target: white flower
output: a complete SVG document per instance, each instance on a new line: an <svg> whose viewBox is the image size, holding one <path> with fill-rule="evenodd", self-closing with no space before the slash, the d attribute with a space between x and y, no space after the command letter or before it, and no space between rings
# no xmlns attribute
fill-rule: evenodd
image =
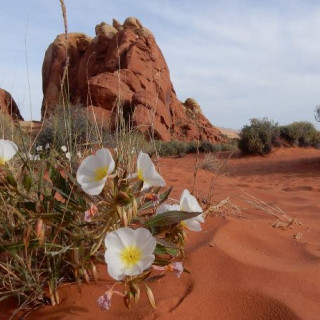
<svg viewBox="0 0 320 320"><path fill-rule="evenodd" d="M201 212L203 211L196 199L193 195L191 195L189 191L185 189L182 193L180 200L180 205L170 205L166 204L162 205L156 210L156 214L159 214L170 211L174 211L197 212ZM198 216L188 219L182 221L183 226L184 226L193 231L201 231L201 227L200 223L203 223L204 221L202 214L199 214Z"/></svg>
<svg viewBox="0 0 320 320"><path fill-rule="evenodd" d="M162 187L166 185L166 184L164 180L161 176L156 170L155 167L148 154L144 153L141 150L140 152L137 159L137 175L138 179L144 181L144 187L142 188L146 189L147 187L156 186Z"/></svg>
<svg viewBox="0 0 320 320"><path fill-rule="evenodd" d="M65 155L68 160L72 159L71 158L71 153L70 152L66 152L66 154Z"/></svg>
<svg viewBox="0 0 320 320"><path fill-rule="evenodd" d="M46 150L50 148L50 144L48 142L45 146L45 148Z"/></svg>
<svg viewBox="0 0 320 320"><path fill-rule="evenodd" d="M67 148L64 144L62 147L61 145L61 149L63 152L67 152L68 149Z"/></svg>
<svg viewBox="0 0 320 320"><path fill-rule="evenodd" d="M105 253L105 260L108 266L108 272L110 276L116 280L122 280L126 275L131 276L139 275L151 266L155 258L153 252L156 246L156 241L151 234L150 231L144 228L139 228L135 230L125 227L108 233L105 239L106 252Z"/></svg>
<svg viewBox="0 0 320 320"><path fill-rule="evenodd" d="M109 175L111 174L115 167L115 163L109 150L104 148L98 150L95 155L91 155L84 159L78 169L77 174L77 181L85 192L90 195L96 195L100 194L102 190Z"/></svg>
<svg viewBox="0 0 320 320"><path fill-rule="evenodd" d="M37 146L36 148L36 152L37 150L38 152L43 150L43 146L39 145L41 146Z"/></svg>
<svg viewBox="0 0 320 320"><path fill-rule="evenodd" d="M13 158L13 156L17 153L18 149L17 145L13 142L9 140L0 139L0 166L4 165L6 162Z"/></svg>
<svg viewBox="0 0 320 320"><path fill-rule="evenodd" d="M180 206L181 205L176 204L174 205L165 204L161 205L161 206L157 208L156 213L157 214L166 213L164 212L173 211L181 211Z"/></svg>
<svg viewBox="0 0 320 320"><path fill-rule="evenodd" d="M39 161L41 159L39 154L34 155L29 153L28 154L28 159L31 161Z"/></svg>

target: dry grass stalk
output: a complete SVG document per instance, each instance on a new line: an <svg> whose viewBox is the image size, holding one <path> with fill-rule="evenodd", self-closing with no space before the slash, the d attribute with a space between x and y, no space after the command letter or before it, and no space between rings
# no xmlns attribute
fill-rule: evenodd
<svg viewBox="0 0 320 320"><path fill-rule="evenodd" d="M272 205L268 204L262 200L255 197L247 193L242 191L242 193L246 196L242 198L246 203L250 204L253 208L260 210L268 215L269 215L276 218L277 220L272 226L275 228L287 229L289 227L295 224L302 224L298 220L286 214L282 209L275 205Z"/></svg>

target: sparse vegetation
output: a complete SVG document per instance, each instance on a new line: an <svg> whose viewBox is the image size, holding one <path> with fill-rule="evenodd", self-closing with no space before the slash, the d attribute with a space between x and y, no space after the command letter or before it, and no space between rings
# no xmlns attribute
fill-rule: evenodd
<svg viewBox="0 0 320 320"><path fill-rule="evenodd" d="M320 135L312 123L306 122L300 121L302 122L294 122L288 125L280 127L280 137L291 145L294 146L304 147L309 146L313 146L320 142Z"/></svg>
<svg viewBox="0 0 320 320"><path fill-rule="evenodd" d="M320 133L316 129L312 123L303 121L298 122L294 122L288 125L282 126L278 126L278 124L265 118L261 119L252 119L250 124L243 127L240 133L239 148L245 154L257 154L264 155L271 152L272 148L281 146L282 145L287 145L301 147L315 146L320 143Z"/></svg>
<svg viewBox="0 0 320 320"><path fill-rule="evenodd" d="M217 153L206 153L203 160L201 164L201 168L212 172L216 175L219 176L223 176L227 175L228 171L228 163L229 157L225 158L221 158Z"/></svg>
<svg viewBox="0 0 320 320"><path fill-rule="evenodd" d="M172 141L168 142L156 141L156 147L158 151L160 156L168 157L169 156L178 156L180 157L190 153L196 153L198 149L199 152L208 153L212 153L220 151L237 151L238 149L237 145L232 141L231 143L221 144L213 144L209 142L205 141L200 141L199 143L196 141L187 142L179 141Z"/></svg>
<svg viewBox="0 0 320 320"><path fill-rule="evenodd" d="M275 145L280 133L280 130L278 124L266 118L260 119L254 119L256 118L250 120L250 125L245 125L242 129L240 133L239 147L241 151L245 154L254 154L265 155L271 152L273 146Z"/></svg>
<svg viewBox="0 0 320 320"><path fill-rule="evenodd" d="M74 146L99 145L105 145L112 146L113 142L110 132L104 127L98 127L90 118L85 108L79 105L57 105L47 118L43 120L43 127L36 140L36 145L44 146L48 143L58 150L63 146L67 146L68 150L72 150Z"/></svg>

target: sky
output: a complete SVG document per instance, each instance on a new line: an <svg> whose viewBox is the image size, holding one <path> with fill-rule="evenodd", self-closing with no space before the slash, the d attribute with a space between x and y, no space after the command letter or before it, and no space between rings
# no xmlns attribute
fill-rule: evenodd
<svg viewBox="0 0 320 320"><path fill-rule="evenodd" d="M127 17L135 16L148 28L152 31L169 67L171 79L179 100L183 101L189 97L196 99L200 105L205 116L216 126L238 129L249 123L251 118L267 118L283 125L296 121L310 121L320 130L320 124L314 120L314 109L320 102L320 0L129 0L65 0L67 11L69 32L82 32L95 37L95 26L103 21L112 25L113 17L122 23ZM42 94L42 84L41 69L45 51L58 34L64 33L64 29L59 0L11 0L2 2L0 14L0 87L10 92L17 103L25 120L40 120Z"/></svg>

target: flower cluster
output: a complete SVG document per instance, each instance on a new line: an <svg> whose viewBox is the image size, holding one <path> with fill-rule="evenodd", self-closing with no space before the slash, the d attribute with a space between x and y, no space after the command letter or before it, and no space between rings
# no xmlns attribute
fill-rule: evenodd
<svg viewBox="0 0 320 320"><path fill-rule="evenodd" d="M115 280L124 283L128 306L132 297L136 299L140 294L139 283L150 281L152 272L162 272L154 278L163 277L166 272L171 271L179 278L184 270L182 261L184 253L185 228L194 231L201 231L201 225L204 221L202 210L194 196L187 189L182 192L179 204L169 204L165 203L171 190L159 195L160 188L166 185L164 179L157 171L148 154L141 152L137 155L136 172L125 177L121 177L120 171L109 150L104 148L83 160L77 171L77 181L84 192L92 197L92 201L97 200L95 204L91 203L90 208L85 212L84 220L90 224L102 214L105 206L115 206L118 217L115 229L108 230L104 242L106 250L104 256L109 275ZM104 310L108 310L111 305L111 295L108 291L98 299L98 305ZM149 295L150 287L147 291L150 302L154 300ZM110 194L114 195L108 203L107 199ZM115 187L115 179L119 185Z"/></svg>
<svg viewBox="0 0 320 320"><path fill-rule="evenodd" d="M13 295L21 289L25 296L30 296L30 303L40 298L47 302L48 295L52 305L59 303L58 284L64 279L75 279L78 286L84 281L89 283L92 278L97 279L96 261L104 258L108 274L115 284L98 298L97 302L102 310L108 310L111 306L111 300L114 294L122 296L127 307L139 300L141 288L145 289L151 305L155 307L155 299L148 284L163 277L170 272L178 278L186 271L184 267L186 233L190 231L201 231L201 225L204 221L203 212L195 197L187 190L183 190L179 202L169 198L172 187L166 189L165 180L157 170L149 155L141 151L135 156L136 162L125 163L118 152L103 147L83 159L77 169L76 162L79 155L68 154L68 149L64 146L57 150L52 146L36 146L35 156L26 157L25 152L18 152L18 147L14 142L0 139L0 197L0 230L3 234L0 240L0 254L10 255L9 263L0 269L0 280L7 291ZM1 273L8 268L10 275L20 271L16 267L17 262L21 267L21 274L12 279ZM14 167L7 164L17 153L22 159ZM26 272L30 272L30 283L23 280ZM31 291L35 287L44 289L41 293ZM48 157L51 152L63 157ZM29 263L33 266L30 270L24 269ZM123 290L115 291L114 286L120 286ZM21 247L26 257L20 257ZM36 166L27 163L37 160ZM61 161L66 158L71 162Z"/></svg>

